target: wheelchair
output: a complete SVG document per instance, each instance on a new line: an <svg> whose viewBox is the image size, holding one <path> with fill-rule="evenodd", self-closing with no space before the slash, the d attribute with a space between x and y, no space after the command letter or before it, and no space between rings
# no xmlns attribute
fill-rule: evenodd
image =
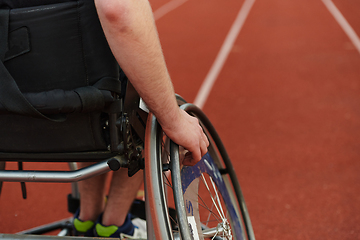
<svg viewBox="0 0 360 240"><path fill-rule="evenodd" d="M130 177L140 170L144 169L145 209L144 218L146 218L148 239L222 239L251 240L255 239L248 211L235 172L228 155L218 135L209 120L201 110L176 95L179 107L198 119L210 142L208 153L193 167L181 165L184 150L169 140L152 114L148 113L136 91L119 70L118 66L109 49L101 46L107 46L105 37L98 33L102 31L92 1L66 2L43 8L17 9L11 13L11 22L0 25L0 75L9 77L1 79L0 100L0 132L3 137L0 143L0 182L20 182L25 195L25 182L60 182L72 183L72 192L68 198L70 212L75 212L79 204L79 196L76 182L125 167ZM80 239L71 235L71 219L67 219L16 234L0 234L0 239ZM70 171L27 171L22 169L22 162L69 162ZM66 67L85 62L83 68L64 69L56 65L47 64L50 69L44 69L38 82L27 83L27 79L37 79L40 73L32 71L38 68L38 61L45 59L53 59L59 55ZM19 161L19 170L5 170L5 162ZM95 162L91 166L77 170L76 162ZM0 9L0 20L9 20L9 11ZM62 229L58 236L49 236L44 233L58 228ZM2 43L8 40L13 47L8 51ZM64 12L68 17L68 21L64 21L58 12ZM92 55L86 55L78 50L87 49ZM25 71L18 71L17 66L25 66ZM74 79L59 81L69 76ZM10 72L16 83L9 76L6 69ZM45 37L47 42L40 44ZM30 35L32 44L28 44ZM23 26L24 20L28 26Z"/></svg>
<svg viewBox="0 0 360 240"><path fill-rule="evenodd" d="M130 176L140 169L144 169L145 178L145 204L148 235L148 239L255 239L249 215L234 169L223 145L216 131L204 113L194 105L186 102L179 96L177 96L179 106L193 116L197 117L210 141L209 151L196 166L182 166L180 161L183 154L179 147L168 139L152 114L144 114L143 110L138 107L122 114L120 118L111 122L120 133L122 141L117 143L117 149L123 148L123 151L113 152L111 150L104 152L68 153L51 154L27 153L1 153L1 161L38 161L51 156L57 161L69 161L70 171L66 172L11 170L0 170L0 181L23 182L72 182L73 190L69 198L69 211L74 212L77 206L79 197L76 186L76 182L110 171L115 171L122 167L128 168ZM21 239L77 239L80 237L62 237L71 234L71 219L57 222L22 232ZM133 88L129 86L127 92L132 98L129 102L136 106L140 104L140 99ZM83 169L76 169L75 161L86 161L96 161L93 165ZM38 235L58 228L62 229L58 237ZM0 234L0 239L17 239L21 237L15 234ZM137 135L135 130L144 133L144 141Z"/></svg>

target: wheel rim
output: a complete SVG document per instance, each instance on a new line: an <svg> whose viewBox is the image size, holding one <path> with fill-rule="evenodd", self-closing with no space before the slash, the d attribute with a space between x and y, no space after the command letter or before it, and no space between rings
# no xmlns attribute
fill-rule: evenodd
<svg viewBox="0 0 360 240"><path fill-rule="evenodd" d="M227 161L221 158L219 151L211 138L211 145L208 153L203 160L193 167L181 167L181 179L184 197L183 208L187 210L185 215L193 216L196 223L196 227L200 233L200 239L229 239L247 239L244 235L242 217L239 207L243 215L245 203L239 201L239 196L238 191L233 191L233 179L234 171L232 174L224 173L224 171L229 169ZM156 161L147 157L150 161L146 161L146 165L145 169L148 176L156 164L158 167L164 160L161 156L168 155L170 150L163 150L168 148L163 140L160 145L158 140L156 146L148 144L147 151L150 155L157 149ZM197 192L201 191L203 185L208 186L208 191L212 192L213 198L209 200L212 202L209 206L204 207L203 198L196 200L195 198L199 199L198 194L194 199L188 191L193 191ZM213 220L207 220L216 215L213 213L209 214L205 217L206 221L202 221L203 217L201 208L206 208L211 212L215 212L210 209L216 209L217 223L208 224ZM169 222L174 222L174 219L171 219L167 222L162 222L155 227L154 231L163 231L165 227L170 225ZM163 182L173 188L171 180L163 172L164 179L153 180L153 182ZM163 133L157 124L154 124L158 126L151 130L156 132L157 139L162 138ZM173 199L171 191L161 190L163 198ZM172 229L172 233L175 237L175 239L179 238L178 229ZM165 210L164 207L156 213L154 211L151 216ZM216 208L214 202L223 207L221 208ZM174 236L170 236L166 239L172 239ZM223 196L225 197L216 196L216 193ZM158 239L165 239L160 237L155 237ZM204 132L208 133L206 127ZM167 157L165 161L170 160ZM244 224L249 228L248 224ZM248 239L256 239L250 237ZM252 232L251 224L250 229ZM194 176L189 178L188 176ZM168 203L172 207L174 206Z"/></svg>
<svg viewBox="0 0 360 240"><path fill-rule="evenodd" d="M241 222L236 202L234 202L234 197L230 190L228 185L218 169L218 168L210 154L208 152L199 163L192 167L184 166L181 171L182 186L184 194L185 207L187 216L193 216L196 223L197 231L200 232L200 239L212 239L217 237L219 239L244 239Z"/></svg>
<svg viewBox="0 0 360 240"><path fill-rule="evenodd" d="M192 233L200 237L195 239L246 239L243 230L242 218L240 214L239 205L231 183L230 178L225 171L222 175L218 169L227 169L212 138L208 136L210 141L209 152L194 166L181 166L181 170L173 168L178 166L180 161L175 157L178 153L177 148L176 151L170 149L172 173L173 179L176 178L176 174L180 171L181 180L175 181L171 187L174 192L175 200L183 198L183 206L179 203L175 203L177 210L183 208L186 210L184 218L187 218L188 223L184 224L185 228L190 228ZM191 233L184 233L181 224L181 217L179 223L182 236L186 236ZM181 189L180 193L176 194L177 189ZM170 184L171 180L165 180ZM208 133L205 127L204 132Z"/></svg>

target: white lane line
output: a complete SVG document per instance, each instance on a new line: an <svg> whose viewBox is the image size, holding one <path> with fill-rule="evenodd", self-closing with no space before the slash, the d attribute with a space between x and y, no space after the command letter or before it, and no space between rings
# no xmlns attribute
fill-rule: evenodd
<svg viewBox="0 0 360 240"><path fill-rule="evenodd" d="M195 99L194 104L201 108L203 107L214 84L226 60L241 29L255 1L256 0L245 0L245 1L236 18L217 56L213 64L202 85Z"/></svg>
<svg viewBox="0 0 360 240"><path fill-rule="evenodd" d="M360 41L359 37L347 21L335 5L331 0L322 0L325 5L333 16L348 36L360 54Z"/></svg>
<svg viewBox="0 0 360 240"><path fill-rule="evenodd" d="M154 14L154 19L157 20L159 19L171 11L175 9L187 1L189 0L173 0L165 4L158 9L154 11L153 16Z"/></svg>

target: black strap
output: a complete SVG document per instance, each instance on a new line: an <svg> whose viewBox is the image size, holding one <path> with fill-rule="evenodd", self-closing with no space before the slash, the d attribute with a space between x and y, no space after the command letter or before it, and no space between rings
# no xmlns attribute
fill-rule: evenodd
<svg viewBox="0 0 360 240"><path fill-rule="evenodd" d="M22 94L15 81L7 70L3 63L7 49L8 35L9 16L10 10L6 9L0 9L0 73L0 103L10 112L17 114L30 116L40 118L44 118L53 121L57 122L61 122L65 120L64 116L54 117L50 118L42 114L33 107Z"/></svg>
<svg viewBox="0 0 360 240"><path fill-rule="evenodd" d="M101 91L98 89L94 87L89 86L87 87L78 88L74 90L79 96L81 100L82 104L82 112L90 112L94 110L101 109L105 108L105 100L103 95Z"/></svg>
<svg viewBox="0 0 360 240"><path fill-rule="evenodd" d="M113 92L114 92L120 95L121 93L122 85L121 87L121 82L118 78L108 77L104 77L95 83L94 86L95 87L98 89L103 90L107 90Z"/></svg>

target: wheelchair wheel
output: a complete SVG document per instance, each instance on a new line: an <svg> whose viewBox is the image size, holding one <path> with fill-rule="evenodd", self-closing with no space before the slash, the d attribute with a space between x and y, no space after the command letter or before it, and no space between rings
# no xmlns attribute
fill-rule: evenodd
<svg viewBox="0 0 360 240"><path fill-rule="evenodd" d="M152 221L150 238L161 239L180 239L180 234L182 239L250 239L255 239L247 210L235 172L223 145L211 123L200 109L191 104L184 104L184 99L178 98L179 105L190 114L198 118L210 142L209 150L199 163L192 167L184 166L180 164L183 153L176 144L170 143L153 116L148 119L147 131L145 140L146 162L145 170L146 174L147 199ZM171 168L171 176L166 170ZM174 207L176 214L171 214Z"/></svg>

